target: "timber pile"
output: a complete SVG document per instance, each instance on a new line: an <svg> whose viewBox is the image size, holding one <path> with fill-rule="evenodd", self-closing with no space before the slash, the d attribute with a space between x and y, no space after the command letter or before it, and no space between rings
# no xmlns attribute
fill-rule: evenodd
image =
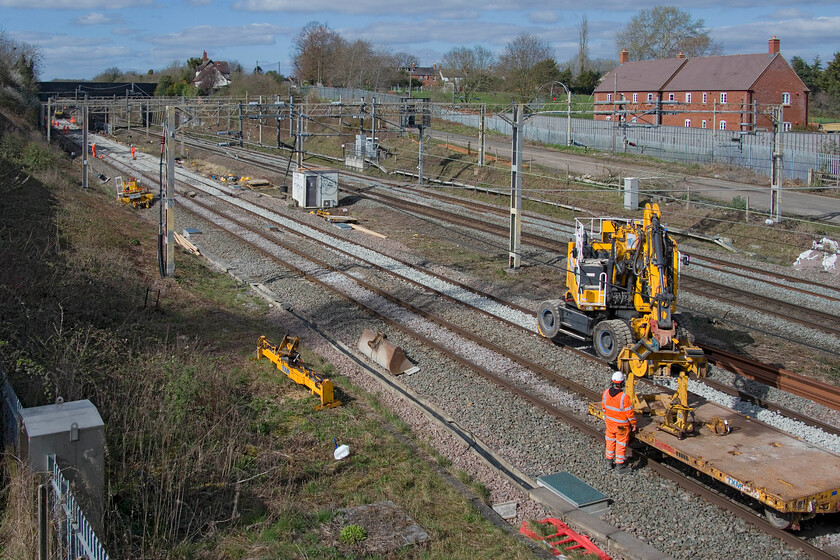
<svg viewBox="0 0 840 560"><path fill-rule="evenodd" d="M197 255L201 254L198 248L182 235L177 233L173 232L174 238L176 243L183 248L192 254Z"/></svg>

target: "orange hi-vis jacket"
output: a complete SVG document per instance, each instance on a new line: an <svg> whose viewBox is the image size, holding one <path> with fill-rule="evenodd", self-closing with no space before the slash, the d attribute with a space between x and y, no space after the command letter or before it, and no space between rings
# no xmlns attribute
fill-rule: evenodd
<svg viewBox="0 0 840 560"><path fill-rule="evenodd" d="M625 424L636 425L636 420L632 404L629 398L623 390L614 395L611 394L611 387L604 391L602 399L602 409L604 412L604 417L606 422L620 425Z"/></svg>

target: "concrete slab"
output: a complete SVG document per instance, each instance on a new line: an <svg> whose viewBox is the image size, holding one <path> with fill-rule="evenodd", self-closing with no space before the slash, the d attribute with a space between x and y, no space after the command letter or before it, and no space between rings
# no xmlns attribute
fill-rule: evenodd
<svg viewBox="0 0 840 560"><path fill-rule="evenodd" d="M338 510L331 524L330 532L340 548L348 547L340 542L340 530L349 525L357 525L363 528L367 534L367 538L351 547L354 554L358 555L387 554L405 546L419 544L429 539L428 533L391 500Z"/></svg>
<svg viewBox="0 0 840 560"><path fill-rule="evenodd" d="M518 503L515 501L507 501L493 504L492 508L504 519L512 519L516 517L517 513L517 507Z"/></svg>

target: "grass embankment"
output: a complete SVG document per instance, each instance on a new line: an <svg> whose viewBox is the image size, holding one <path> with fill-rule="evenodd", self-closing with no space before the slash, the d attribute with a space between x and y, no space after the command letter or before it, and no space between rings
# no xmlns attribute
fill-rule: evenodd
<svg viewBox="0 0 840 560"><path fill-rule="evenodd" d="M251 361L259 334L278 342L284 333L266 324L266 305L229 277L209 270L199 258L178 252L175 279L157 279L155 227L135 211L114 201L110 191L80 190L77 165L40 146L25 141L23 151L7 150L0 164L0 260L0 361L25 407L50 404L60 395L66 400L89 399L96 405L106 425L106 489L104 542L112 558L350 558L354 549L326 538L336 509L391 499L432 535L426 546L397 552L399 558L526 558L528 549L484 520L466 500L443 482L434 463L400 439L409 430L329 365L303 348L304 358L316 369L332 377L344 406L316 412L317 397L290 381L266 361ZM33 485L5 469L0 556L25 557L34 549L34 500L21 504L19 488ZM351 446L351 457L338 463L332 458L334 438ZM24 167L26 149L46 157L52 165Z"/></svg>

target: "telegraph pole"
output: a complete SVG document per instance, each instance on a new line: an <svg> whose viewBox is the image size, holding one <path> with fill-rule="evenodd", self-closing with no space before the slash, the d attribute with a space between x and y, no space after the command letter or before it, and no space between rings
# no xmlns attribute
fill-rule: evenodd
<svg viewBox="0 0 840 560"><path fill-rule="evenodd" d="M87 94L85 94L85 98L83 102L83 113L82 118L83 122L82 127L83 131L82 148L83 153L82 156L82 164L83 168L82 173L82 185L86 190L88 186L88 111Z"/></svg>
<svg viewBox="0 0 840 560"><path fill-rule="evenodd" d="M299 170L303 169L303 115L299 110L297 121L297 130L295 147L296 155L296 162Z"/></svg>
<svg viewBox="0 0 840 560"><path fill-rule="evenodd" d="M46 125L46 138L48 145L51 141L52 115L51 102L52 98L47 99L46 112L46 120L45 118Z"/></svg>
<svg viewBox="0 0 840 560"><path fill-rule="evenodd" d="M175 250L174 243L174 217L175 157L175 106L167 106L164 130L164 134L166 169L166 195L164 199L165 223L165 276L173 277L175 270L174 254Z"/></svg>
<svg viewBox="0 0 840 560"><path fill-rule="evenodd" d="M783 143L782 139L783 127L783 110L781 106L775 106L772 111L773 129L773 144L771 178L771 214L775 222L780 223L782 219L781 203L783 182Z"/></svg>
<svg viewBox="0 0 840 560"><path fill-rule="evenodd" d="M244 145L243 130L243 109L242 102L239 102L238 106L239 116L239 146L241 149Z"/></svg>
<svg viewBox="0 0 840 560"><path fill-rule="evenodd" d="M418 181L418 185L423 185L423 144L424 128L422 124L418 125L419 137L419 148Z"/></svg>
<svg viewBox="0 0 840 560"><path fill-rule="evenodd" d="M511 179L510 214L509 270L518 271L520 267L521 215L522 201L521 197L522 191L522 132L524 105L520 104L513 107L512 138Z"/></svg>
<svg viewBox="0 0 840 560"><path fill-rule="evenodd" d="M482 103L480 113L479 140L479 153L478 166L482 168L485 164L485 150L486 146L485 137L485 132L486 104Z"/></svg>

